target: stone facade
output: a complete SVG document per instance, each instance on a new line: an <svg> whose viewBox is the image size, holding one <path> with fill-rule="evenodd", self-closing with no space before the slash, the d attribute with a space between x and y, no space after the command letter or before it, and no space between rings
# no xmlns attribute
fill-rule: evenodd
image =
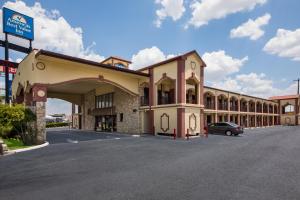
<svg viewBox="0 0 300 200"><path fill-rule="evenodd" d="M127 93L120 89L116 88L114 95L114 105L116 109L117 119L117 130L118 132L131 133L140 133L140 125L139 120L140 122L139 113L139 100L138 96L134 96ZM120 118L120 114L123 113L123 120L121 123Z"/></svg>
<svg viewBox="0 0 300 200"><path fill-rule="evenodd" d="M83 129L88 130L94 130L95 126L95 117L91 112L95 107L95 90L93 90L83 95L83 97L84 101L82 115L83 113Z"/></svg>
<svg viewBox="0 0 300 200"><path fill-rule="evenodd" d="M31 124L32 128L36 131L36 143L39 144L43 144L46 140L46 119L45 121L46 111L45 102L33 102L33 106L28 106L36 116L36 121Z"/></svg>

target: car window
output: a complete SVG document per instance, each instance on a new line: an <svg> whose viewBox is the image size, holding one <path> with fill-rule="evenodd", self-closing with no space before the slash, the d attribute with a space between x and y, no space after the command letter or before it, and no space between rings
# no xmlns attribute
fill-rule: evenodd
<svg viewBox="0 0 300 200"><path fill-rule="evenodd" d="M226 123L219 123L219 126L226 127L224 126L228 126L228 124Z"/></svg>
<svg viewBox="0 0 300 200"><path fill-rule="evenodd" d="M234 123L229 122L228 124L234 127L238 127L238 125Z"/></svg>

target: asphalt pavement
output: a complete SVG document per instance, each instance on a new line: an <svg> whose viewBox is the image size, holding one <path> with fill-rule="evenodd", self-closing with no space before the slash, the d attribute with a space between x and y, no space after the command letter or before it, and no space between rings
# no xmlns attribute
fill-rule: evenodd
<svg viewBox="0 0 300 200"><path fill-rule="evenodd" d="M207 138L196 138L188 140L173 140L172 138L147 136L143 137L136 137L120 134L106 134L87 132L74 132L66 130L58 130L49 132L47 137L50 141L50 145L41 149L0 157L0 199L6 200L13 199L47 200L60 199L95 199L99 200L106 199L178 199L241 200L245 199L254 200L295 200L300 198L300 127L273 127L247 130L244 135L237 137L231 136L211 135Z"/></svg>

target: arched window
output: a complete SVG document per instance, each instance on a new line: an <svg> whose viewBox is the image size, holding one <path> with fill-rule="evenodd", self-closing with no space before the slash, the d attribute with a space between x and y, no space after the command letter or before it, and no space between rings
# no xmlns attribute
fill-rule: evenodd
<svg viewBox="0 0 300 200"><path fill-rule="evenodd" d="M115 67L121 68L125 68L125 65L121 63L117 63L116 62Z"/></svg>
<svg viewBox="0 0 300 200"><path fill-rule="evenodd" d="M175 103L175 80L173 80L169 78L164 78L157 86L157 100L158 105L167 104L171 104Z"/></svg>
<svg viewBox="0 0 300 200"><path fill-rule="evenodd" d="M215 97L212 93L208 92L207 91L204 95L204 100L205 108L207 109L211 109L215 110Z"/></svg>
<svg viewBox="0 0 300 200"><path fill-rule="evenodd" d="M193 79L191 78L187 80L186 81L186 103L193 104L197 104L198 102L198 86L197 82Z"/></svg>

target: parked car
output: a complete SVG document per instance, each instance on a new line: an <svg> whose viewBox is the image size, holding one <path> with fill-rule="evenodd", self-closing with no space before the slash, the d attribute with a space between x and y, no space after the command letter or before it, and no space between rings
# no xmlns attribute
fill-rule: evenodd
<svg viewBox="0 0 300 200"><path fill-rule="evenodd" d="M224 134L228 136L234 135L236 136L243 133L243 128L236 124L229 122L221 122L219 123L212 123L208 125L208 133L211 134Z"/></svg>

